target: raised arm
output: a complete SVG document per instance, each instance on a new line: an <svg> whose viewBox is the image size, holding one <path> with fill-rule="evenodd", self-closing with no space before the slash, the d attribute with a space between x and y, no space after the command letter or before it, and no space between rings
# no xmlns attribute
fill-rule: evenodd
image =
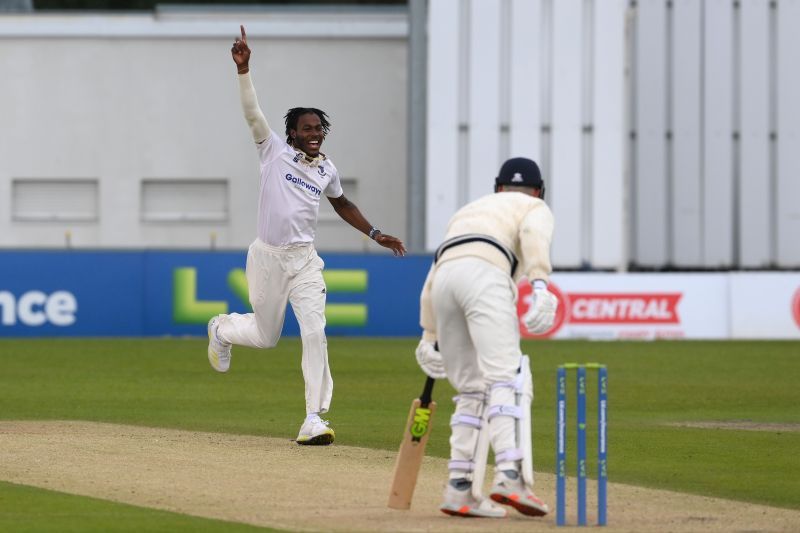
<svg viewBox="0 0 800 533"><path fill-rule="evenodd" d="M232 57L237 67L239 83L241 104L244 115L256 143L261 143L269 137L270 131L267 121L259 106L256 93L249 72L249 61L251 52L248 46L244 25L240 26L241 38L236 38L231 49Z"/></svg>
<svg viewBox="0 0 800 533"><path fill-rule="evenodd" d="M400 256L405 255L406 250L401 240L397 238L374 229L362 214L356 205L349 200L343 195L337 198L328 197L329 201L338 215L356 229L369 236L381 246L391 249L396 256Z"/></svg>

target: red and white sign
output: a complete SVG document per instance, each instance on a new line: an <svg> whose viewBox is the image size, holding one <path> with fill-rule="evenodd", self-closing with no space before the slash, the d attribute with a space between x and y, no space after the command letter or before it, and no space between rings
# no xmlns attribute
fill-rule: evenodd
<svg viewBox="0 0 800 533"><path fill-rule="evenodd" d="M786 339L800 339L800 272L763 272L759 273L730 273L731 337L740 339L757 338Z"/></svg>
<svg viewBox="0 0 800 533"><path fill-rule="evenodd" d="M677 304L681 297L680 293L573 293L569 295L570 301L570 322L575 324L680 324L676 308Z"/></svg>
<svg viewBox="0 0 800 533"><path fill-rule="evenodd" d="M555 322L551 330L537 337L570 338L639 338L643 339L664 338L727 338L729 334L728 281L727 274L646 274L560 273L553 276L549 289L559 298L559 306ZM518 313L521 317L531 305L532 293L530 285L524 280L519 283ZM524 338L537 338L528 333L520 321L520 332Z"/></svg>
<svg viewBox="0 0 800 533"><path fill-rule="evenodd" d="M795 322L800 329L800 286L795 293L793 300L792 311Z"/></svg>
<svg viewBox="0 0 800 533"><path fill-rule="evenodd" d="M633 339L678 338L713 339L735 338L740 339L800 339L800 272L753 272L749 273L652 274L560 273L553 276L549 289L558 297L559 305L554 326L540 337L559 338ZM529 308L532 297L531 286L524 280L519 283L518 313L521 317ZM524 338L537 338L528 334L520 320L520 332Z"/></svg>

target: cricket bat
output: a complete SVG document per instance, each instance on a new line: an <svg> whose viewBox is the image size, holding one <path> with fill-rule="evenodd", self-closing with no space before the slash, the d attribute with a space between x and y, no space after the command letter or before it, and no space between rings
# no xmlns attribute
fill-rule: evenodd
<svg viewBox="0 0 800 533"><path fill-rule="evenodd" d="M404 431L396 461L388 504L388 508L406 510L410 507L431 427L432 416L436 408L436 402L432 401L432 391L435 381L432 377L427 377L422 395L418 398L413 400Z"/></svg>

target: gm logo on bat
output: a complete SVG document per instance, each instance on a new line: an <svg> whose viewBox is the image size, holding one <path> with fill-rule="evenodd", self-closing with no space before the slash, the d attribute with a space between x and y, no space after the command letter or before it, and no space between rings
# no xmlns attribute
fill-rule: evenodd
<svg viewBox="0 0 800 533"><path fill-rule="evenodd" d="M428 430L430 420L431 412L430 408L420 407L415 410L413 422L410 429L410 432L412 436L412 441L419 442Z"/></svg>

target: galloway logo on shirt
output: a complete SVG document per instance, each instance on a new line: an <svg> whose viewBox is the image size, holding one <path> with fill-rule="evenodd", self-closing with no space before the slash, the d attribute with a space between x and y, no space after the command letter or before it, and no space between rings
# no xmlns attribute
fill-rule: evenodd
<svg viewBox="0 0 800 533"><path fill-rule="evenodd" d="M285 180L292 183L296 188L306 191L317 197L321 197L321 190L314 185L303 180L302 178L294 176L290 173L285 174Z"/></svg>

